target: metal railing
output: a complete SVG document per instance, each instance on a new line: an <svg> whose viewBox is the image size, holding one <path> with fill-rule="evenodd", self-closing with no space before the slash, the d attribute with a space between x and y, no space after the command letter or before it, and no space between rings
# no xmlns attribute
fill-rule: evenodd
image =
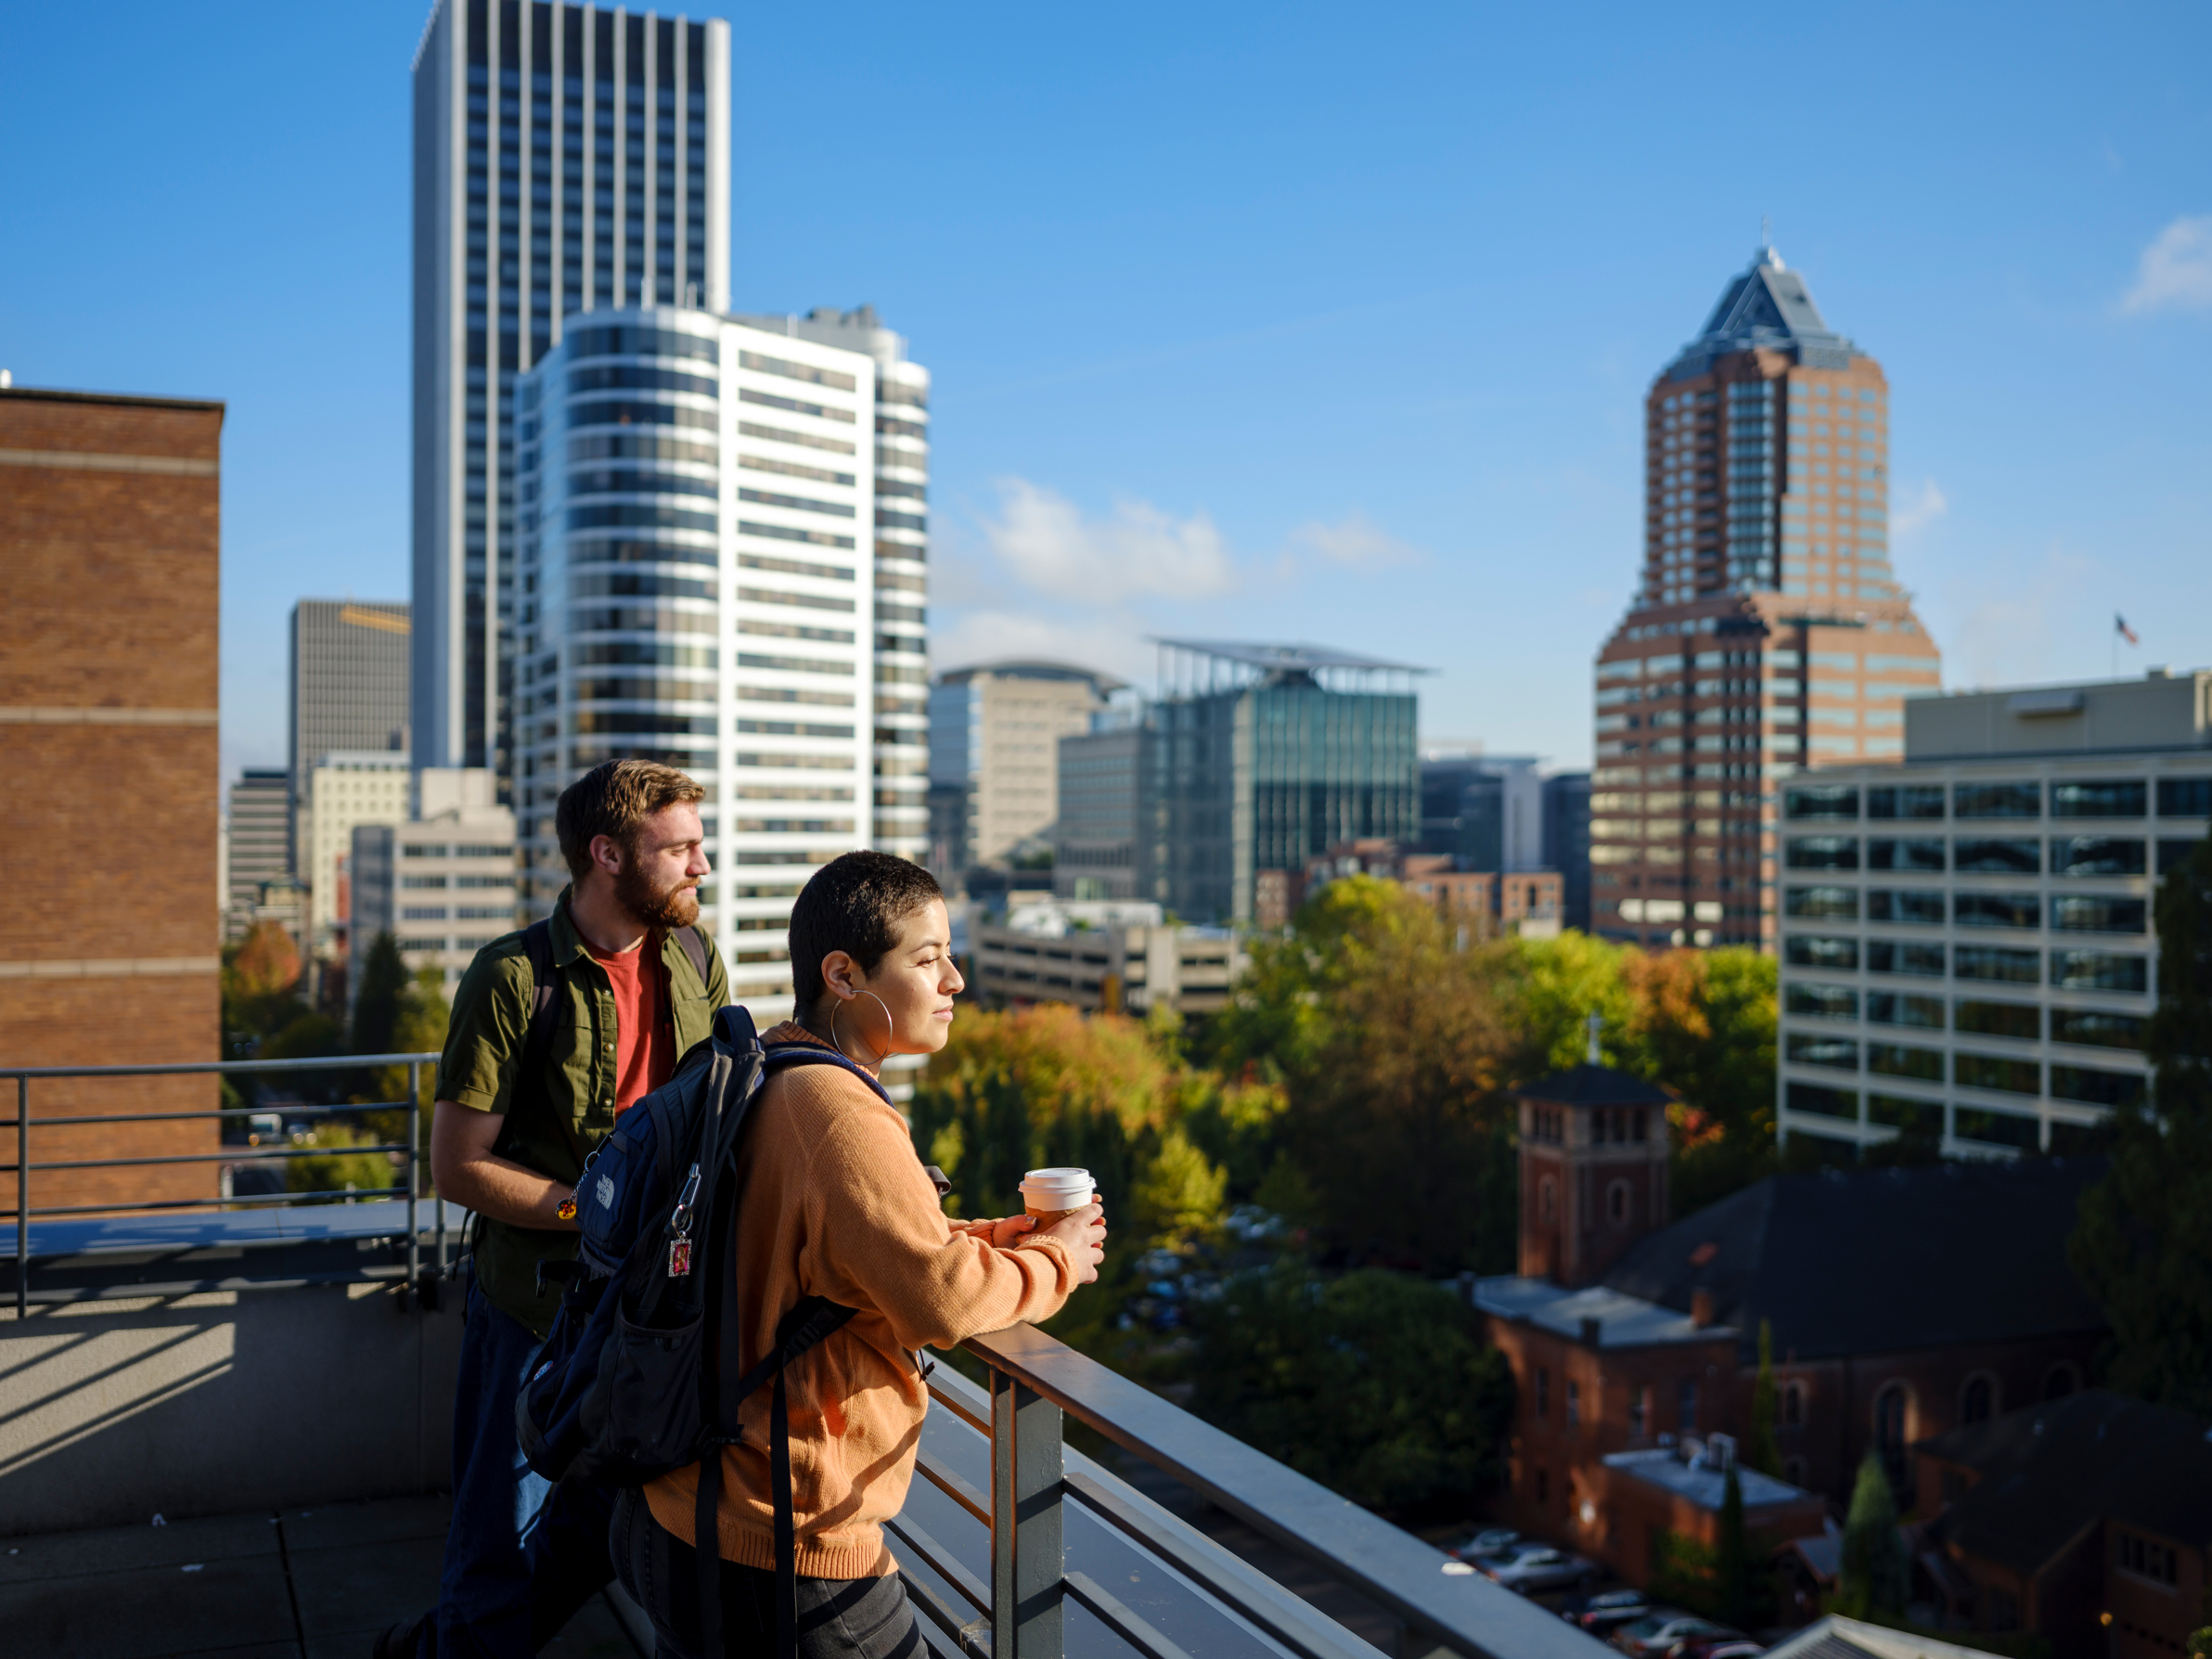
<svg viewBox="0 0 2212 1659"><path fill-rule="evenodd" d="M1022 1324L962 1344L990 1370L988 1392L941 1366L928 1382L932 1398L987 1443L988 1491L980 1488L926 1439L917 1472L988 1534L988 1576L974 1572L915 1517L913 1498L887 1529L926 1573L905 1572L908 1593L938 1636L932 1645L969 1659L1065 1659L1065 1608L1072 1601L1147 1659L1190 1659L1188 1652L1092 1573L1069 1564L1066 1523L1073 1511L1171 1572L1197 1599L1294 1659L1378 1659L1378 1650L1288 1588L1063 1443L1063 1417L1071 1417L1158 1468L1285 1550L1315 1565L1396 1621L1400 1659L1447 1650L1469 1659L1595 1659L1604 1649L1573 1624L1483 1577L1446 1575L1444 1554L1032 1327Z"/></svg>
<svg viewBox="0 0 2212 1659"><path fill-rule="evenodd" d="M322 1058L114 1066L0 1068L0 1079L15 1082L15 1161L0 1164L0 1174L16 1176L15 1207L0 1214L15 1221L15 1298L17 1318L27 1317L32 1297L30 1224L35 1219L141 1215L384 1198L405 1200L405 1283L418 1288L423 1280L417 1207L421 1196L421 1068L439 1060L435 1051ZM206 1110L88 1113L32 1117L32 1083L63 1078L96 1079L211 1074L243 1075L366 1070L401 1065L407 1067L407 1100L326 1107L289 1102ZM315 1190L199 1198L109 1201L40 1208L33 1203L33 1175L42 1172L254 1162L330 1156L334 1154L402 1154L403 1182L389 1188L346 1191ZM291 1121L334 1118L364 1112L403 1110L408 1113L405 1142L324 1146L230 1147L221 1151L32 1160L32 1134L105 1125L214 1119L218 1122L274 1115ZM435 1202L434 1263L441 1278L447 1267L445 1205ZM136 1293L174 1293L225 1287L225 1281L199 1281L192 1284L135 1287ZM335 1282L396 1275L356 1268L348 1272L310 1276L315 1280Z"/></svg>

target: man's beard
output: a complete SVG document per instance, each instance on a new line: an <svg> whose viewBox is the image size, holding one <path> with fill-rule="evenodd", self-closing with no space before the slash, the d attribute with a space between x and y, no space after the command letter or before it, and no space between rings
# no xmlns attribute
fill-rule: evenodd
<svg viewBox="0 0 2212 1659"><path fill-rule="evenodd" d="M667 932L688 926L697 920L700 911L695 883L685 878L665 888L654 888L640 862L626 859L623 869L615 878L615 897L636 919L650 929Z"/></svg>

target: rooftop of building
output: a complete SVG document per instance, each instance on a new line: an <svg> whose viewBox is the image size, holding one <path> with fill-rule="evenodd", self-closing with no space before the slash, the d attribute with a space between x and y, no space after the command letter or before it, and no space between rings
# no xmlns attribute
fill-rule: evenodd
<svg viewBox="0 0 2212 1659"><path fill-rule="evenodd" d="M2116 1521L2193 1549L2212 1547L2212 1428L2194 1416L2095 1388L1948 1432L1918 1445L1923 1455L1972 1470L1981 1478L1949 1506L1936 1524L1941 1539L1969 1553L2030 1573L2041 1568L2098 1518Z"/></svg>
<svg viewBox="0 0 2212 1659"><path fill-rule="evenodd" d="M2064 1254L2081 1194L2105 1170L2103 1159L2050 1158L2004 1163L1952 1162L1919 1168L1865 1169L1770 1177L1640 1240L1602 1279L1605 1288L1687 1314L1698 1291L1711 1293L1716 1321L1737 1329L1743 1363L1753 1362L1759 1322L1771 1322L1774 1353L1800 1360L2076 1333L2104 1328L2103 1312L2072 1273Z"/></svg>
<svg viewBox="0 0 2212 1659"><path fill-rule="evenodd" d="M2159 666L2139 677L1962 690L1908 698L1905 702L1905 757L1908 764L1982 759L2015 759L2212 749L2212 670L2172 671Z"/></svg>
<svg viewBox="0 0 2212 1659"><path fill-rule="evenodd" d="M1665 1106L1673 1098L1664 1090L1629 1074L1587 1061L1513 1087L1511 1092L1521 1098L1558 1105L1604 1107L1624 1106Z"/></svg>
<svg viewBox="0 0 2212 1659"><path fill-rule="evenodd" d="M1191 640L1152 637L1154 643L1165 648L1266 672L1307 673L1330 669L1358 671L1388 671L1409 674L1433 674L1434 670L1310 644L1277 644L1210 640Z"/></svg>
<svg viewBox="0 0 2212 1659"><path fill-rule="evenodd" d="M1818 1620L1768 1650L1764 1659L1985 1659L1983 1651L1837 1615L1830 1615Z"/></svg>
<svg viewBox="0 0 2212 1659"><path fill-rule="evenodd" d="M1666 368L1662 379L1681 379L1704 372L1720 356L1756 349L1791 352L1802 365L1823 367L1847 367L1857 354L1853 341L1829 328L1801 275L1787 268L1771 244L1762 244L1749 267L1731 281L1699 333Z"/></svg>
<svg viewBox="0 0 2212 1659"><path fill-rule="evenodd" d="M1480 1310L1498 1317L1519 1320L1561 1336L1587 1344L1594 1333L1596 1347L1616 1349L1708 1341L1740 1334L1730 1327L1696 1325L1691 1315L1600 1285L1572 1292L1548 1280L1513 1275L1478 1279L1473 1285L1473 1303Z"/></svg>
<svg viewBox="0 0 2212 1659"><path fill-rule="evenodd" d="M1088 682L1101 697L1127 688L1127 683L1105 672L1050 659L1010 658L979 662L947 670L936 676L936 685L958 685L981 676L1061 682Z"/></svg>
<svg viewBox="0 0 2212 1659"><path fill-rule="evenodd" d="M222 413L227 405L221 400L190 399L37 387L17 386L10 383L0 383L0 397L30 401L59 402Z"/></svg>
<svg viewBox="0 0 2212 1659"><path fill-rule="evenodd" d="M1660 1447L1606 1455L1602 1460L1608 1469L1652 1483L1701 1508L1717 1512L1724 1505L1727 1476L1727 1462L1680 1447ZM1736 1469L1743 1504L1748 1511L1823 1501L1812 1493L1738 1463Z"/></svg>

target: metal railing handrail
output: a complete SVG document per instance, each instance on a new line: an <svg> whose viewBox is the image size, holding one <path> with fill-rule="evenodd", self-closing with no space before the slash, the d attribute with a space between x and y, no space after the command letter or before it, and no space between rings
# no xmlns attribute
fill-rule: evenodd
<svg viewBox="0 0 2212 1659"><path fill-rule="evenodd" d="M1601 1649L1590 1636L1531 1601L1479 1575L1445 1575L1445 1556L1353 1503L1029 1325L1017 1325L961 1344L991 1371L988 1424L961 1395L972 1384L932 1377L931 1396L990 1438L993 1478L988 1498L924 1457L919 1473L991 1529L992 1584L964 1583L958 1564L902 1518L894 1527L934 1572L977 1606L984 1619L962 1622L932 1594L916 1599L948 1638L977 1659L1063 1659L1060 1603L1072 1598L1151 1659L1187 1659L1182 1651L1085 1575L1065 1569L1059 1506L1070 1499L1156 1555L1301 1659L1355 1659L1368 1645L1316 1613L1285 1614L1286 1590L1215 1545L1193 1549L1188 1529L1087 1461L1072 1470L1061 1442L1061 1413L1071 1415L1372 1601L1412 1631L1469 1659L1595 1659ZM976 1627L987 1623L991 1638L986 1651Z"/></svg>
<svg viewBox="0 0 2212 1659"><path fill-rule="evenodd" d="M0 1170L15 1177L16 1316L26 1318L31 1302L30 1226L35 1215L123 1215L218 1206L251 1199L168 1200L50 1207L42 1213L32 1202L32 1175L42 1170L135 1167L328 1156L333 1152L401 1154L406 1170L404 1187L376 1189L372 1196L404 1196L405 1206L405 1283L420 1292L422 1280L417 1207L421 1198L421 1067L441 1058L434 1050L377 1054L123 1065L0 1067L0 1078L16 1082L15 1159ZM190 1075L265 1074L362 1070L399 1065L408 1068L406 1100L341 1106L276 1103L267 1106L159 1112L31 1116L31 1085L34 1080ZM30 1154L30 1132L111 1123L225 1119L267 1115L329 1116L341 1112L405 1109L409 1119L406 1141L332 1149L293 1148L33 1162ZM436 1204L434 1259L441 1277L446 1268L444 1203ZM357 1269L343 1276L311 1276L311 1281L392 1277L389 1272ZM291 1202L313 1202L340 1194L284 1194Z"/></svg>

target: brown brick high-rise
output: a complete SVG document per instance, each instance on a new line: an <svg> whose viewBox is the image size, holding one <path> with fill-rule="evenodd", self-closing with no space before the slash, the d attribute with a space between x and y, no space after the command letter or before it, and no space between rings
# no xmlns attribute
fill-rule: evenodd
<svg viewBox="0 0 2212 1659"><path fill-rule="evenodd" d="M1603 936L1640 943L1775 946L1776 926L1775 779L1804 768L1901 757L1903 697L1938 688L1939 657L1888 563L1887 387L1879 364L1827 327L1803 281L1768 248L1731 284L1702 332L1657 379L1647 399L1646 566L1638 596L1598 659L1591 808L1592 928Z"/></svg>
<svg viewBox="0 0 2212 1659"><path fill-rule="evenodd" d="M18 855L0 915L0 1065L125 1064L219 1059L217 846L218 536L221 404L15 389L0 391L0 760L8 782L9 839ZM30 1198L34 1211L212 1195L217 1167L212 1164L33 1173ZM32 1122L51 1116L206 1110L217 1101L213 1077L32 1083ZM33 1130L32 1163L216 1151L216 1124L208 1119ZM0 1164L15 1163L13 1085L0 1102ZM0 1174L0 1195L13 1223L14 1173Z"/></svg>

